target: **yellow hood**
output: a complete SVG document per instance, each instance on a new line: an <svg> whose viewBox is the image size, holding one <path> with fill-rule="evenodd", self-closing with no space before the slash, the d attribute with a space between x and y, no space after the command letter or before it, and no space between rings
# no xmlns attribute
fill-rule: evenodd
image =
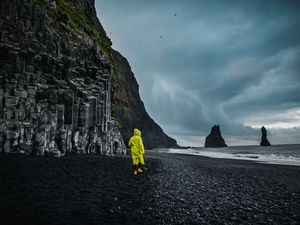
<svg viewBox="0 0 300 225"><path fill-rule="evenodd" d="M141 136L141 131L136 128L134 130L134 135L139 136Z"/></svg>

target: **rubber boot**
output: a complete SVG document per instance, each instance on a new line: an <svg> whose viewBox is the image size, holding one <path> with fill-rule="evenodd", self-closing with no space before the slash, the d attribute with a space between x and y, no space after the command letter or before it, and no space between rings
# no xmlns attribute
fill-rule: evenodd
<svg viewBox="0 0 300 225"><path fill-rule="evenodd" d="M142 164L140 162L138 165L138 173L143 173L144 171L143 167L142 169Z"/></svg>
<svg viewBox="0 0 300 225"><path fill-rule="evenodd" d="M138 175L138 169L137 165L133 165L133 175Z"/></svg>

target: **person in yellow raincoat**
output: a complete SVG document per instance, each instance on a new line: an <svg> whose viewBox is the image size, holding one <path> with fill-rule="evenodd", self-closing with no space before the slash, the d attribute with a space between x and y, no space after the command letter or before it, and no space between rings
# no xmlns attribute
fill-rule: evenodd
<svg viewBox="0 0 300 225"><path fill-rule="evenodd" d="M134 131L134 135L130 138L128 146L130 147L131 151L132 158L133 162L133 174L136 175L139 173L141 173L145 170L143 169L145 164L143 154L144 156L144 147L143 142L141 136L141 131L135 128Z"/></svg>

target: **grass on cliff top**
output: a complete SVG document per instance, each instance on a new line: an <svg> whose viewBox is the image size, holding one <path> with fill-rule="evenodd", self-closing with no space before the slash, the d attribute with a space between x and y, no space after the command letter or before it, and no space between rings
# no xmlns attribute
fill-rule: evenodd
<svg viewBox="0 0 300 225"><path fill-rule="evenodd" d="M79 6L75 4L70 0L56 0L56 10L50 7L42 0L34 0L33 2L39 6L43 10L53 19L51 25L55 30L60 31L65 30L63 24L67 25L76 32L81 34L86 35L93 39L97 41L103 51L107 54L109 54L109 51L112 44L110 39L107 37L102 35L97 29L95 25L90 23L85 16L83 10Z"/></svg>

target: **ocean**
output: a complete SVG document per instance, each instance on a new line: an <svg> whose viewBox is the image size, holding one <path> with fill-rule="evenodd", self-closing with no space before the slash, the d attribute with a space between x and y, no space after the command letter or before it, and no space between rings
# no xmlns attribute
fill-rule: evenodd
<svg viewBox="0 0 300 225"><path fill-rule="evenodd" d="M248 160L255 161L261 163L276 164L289 165L300 166L300 144L296 145L277 145L265 147L259 146L235 146L223 148L208 148L200 147L196 148L180 149L164 149L159 150L169 153L186 154L202 156L214 158L234 159L243 160Z"/></svg>

